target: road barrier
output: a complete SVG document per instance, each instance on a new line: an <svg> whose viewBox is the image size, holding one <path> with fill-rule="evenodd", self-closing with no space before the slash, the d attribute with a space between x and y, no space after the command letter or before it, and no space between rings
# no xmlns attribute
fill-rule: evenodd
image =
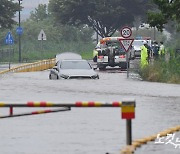
<svg viewBox="0 0 180 154"><path fill-rule="evenodd" d="M134 100L126 100L121 102L115 101L111 103L105 103L93 101L86 101L88 102L83 101L79 101L72 104L58 104L50 102L40 101L42 102L34 102L30 101L25 104L11 104L0 102L0 108L4 107L8 107L9 109L9 115L1 116L0 115L0 119L5 118L9 118L23 116L33 115L51 113L55 112L70 111L72 107L81 108L92 108L99 107L97 108L106 107L121 107L121 115L122 119L126 119L126 142L127 146L123 148L122 147L121 154L133 154L137 148L149 142L153 141L157 139L157 134L156 134L143 138L132 141L132 129L131 120L135 118L135 109L136 105ZM57 107L57 109L42 110L38 111L24 113L16 114L13 113L13 110L15 107L20 108L28 107L32 108L47 107ZM180 130L180 126L176 126L160 132L158 133L160 137L165 136L168 134L170 134Z"/></svg>
<svg viewBox="0 0 180 154"><path fill-rule="evenodd" d="M49 60L44 60L32 63L25 64L15 67L5 70L0 72L0 74L2 74L10 72L29 72L40 71L52 68L55 64L56 60L54 59L47 59Z"/></svg>
<svg viewBox="0 0 180 154"><path fill-rule="evenodd" d="M122 119L126 119L126 140L127 145L132 145L132 129L131 120L135 118L135 100L125 100L121 102L115 101L111 103L103 103L94 101L90 101L84 102L79 101L72 104L59 104L48 102L28 102L25 104L9 104L1 102L0 103L0 107L9 107L9 115L1 116L0 117L1 118L7 118L23 116L39 114L42 114L56 112L67 111L71 110L72 107L82 108L92 107L90 108L97 107L99 108L104 107L121 107L122 109L121 115ZM25 107L58 107L58 109L54 110L44 110L32 112L16 114L13 113L13 109L16 107L20 108Z"/></svg>

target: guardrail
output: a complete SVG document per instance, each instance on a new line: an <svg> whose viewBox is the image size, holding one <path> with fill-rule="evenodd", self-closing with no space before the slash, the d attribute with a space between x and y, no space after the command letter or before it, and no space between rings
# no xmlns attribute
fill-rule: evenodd
<svg viewBox="0 0 180 154"><path fill-rule="evenodd" d="M54 112L67 111L71 110L72 107L78 107L76 108L84 107L82 108L92 107L90 108L97 107L99 108L104 107L121 107L121 115L122 119L126 119L126 141L127 145L132 145L132 129L131 120L135 118L135 100L125 100L121 102L120 102L104 103L91 101L83 102L76 102L72 104L59 104L48 102L28 102L25 104L8 104L1 102L0 103L0 108L3 107L9 107L9 115L1 116L0 115L0 119L3 118L7 118L23 116L39 114L51 113ZM16 107L38 107L58 107L58 109L54 110L44 110L32 112L16 114L13 114L13 108L15 108Z"/></svg>
<svg viewBox="0 0 180 154"><path fill-rule="evenodd" d="M15 67L5 70L0 72L0 74L2 74L10 72L29 72L40 71L45 70L51 68L55 65L55 58L53 59L44 60L32 63L25 64Z"/></svg>

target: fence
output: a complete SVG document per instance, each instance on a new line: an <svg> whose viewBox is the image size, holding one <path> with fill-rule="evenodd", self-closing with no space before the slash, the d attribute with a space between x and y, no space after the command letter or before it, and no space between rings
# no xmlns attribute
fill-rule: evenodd
<svg viewBox="0 0 180 154"><path fill-rule="evenodd" d="M44 60L32 63L30 63L26 64L11 68L7 70L1 71L0 74L3 74L9 72L27 72L40 71L48 69L53 67L54 66L56 61L54 60L56 59L47 59L49 60Z"/></svg>

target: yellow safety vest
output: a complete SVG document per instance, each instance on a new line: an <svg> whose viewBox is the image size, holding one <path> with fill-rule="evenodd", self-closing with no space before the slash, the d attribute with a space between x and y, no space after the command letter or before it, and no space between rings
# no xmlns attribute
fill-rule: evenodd
<svg viewBox="0 0 180 154"><path fill-rule="evenodd" d="M159 51L159 55L164 55L165 53L165 49L164 45L160 45Z"/></svg>
<svg viewBox="0 0 180 154"><path fill-rule="evenodd" d="M148 65L148 54L147 49L144 45L140 47L141 49L141 68L143 68Z"/></svg>
<svg viewBox="0 0 180 154"><path fill-rule="evenodd" d="M93 57L97 56L98 55L98 51L97 50L93 50Z"/></svg>

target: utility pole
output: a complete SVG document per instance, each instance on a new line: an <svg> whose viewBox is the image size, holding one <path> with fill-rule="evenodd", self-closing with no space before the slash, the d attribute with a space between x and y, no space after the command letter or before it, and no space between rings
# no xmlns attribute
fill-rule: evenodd
<svg viewBox="0 0 180 154"><path fill-rule="evenodd" d="M21 63L21 35L19 33L19 63ZM18 0L19 2L19 28L21 25L21 12L20 14L21 8L21 1L23 0Z"/></svg>

